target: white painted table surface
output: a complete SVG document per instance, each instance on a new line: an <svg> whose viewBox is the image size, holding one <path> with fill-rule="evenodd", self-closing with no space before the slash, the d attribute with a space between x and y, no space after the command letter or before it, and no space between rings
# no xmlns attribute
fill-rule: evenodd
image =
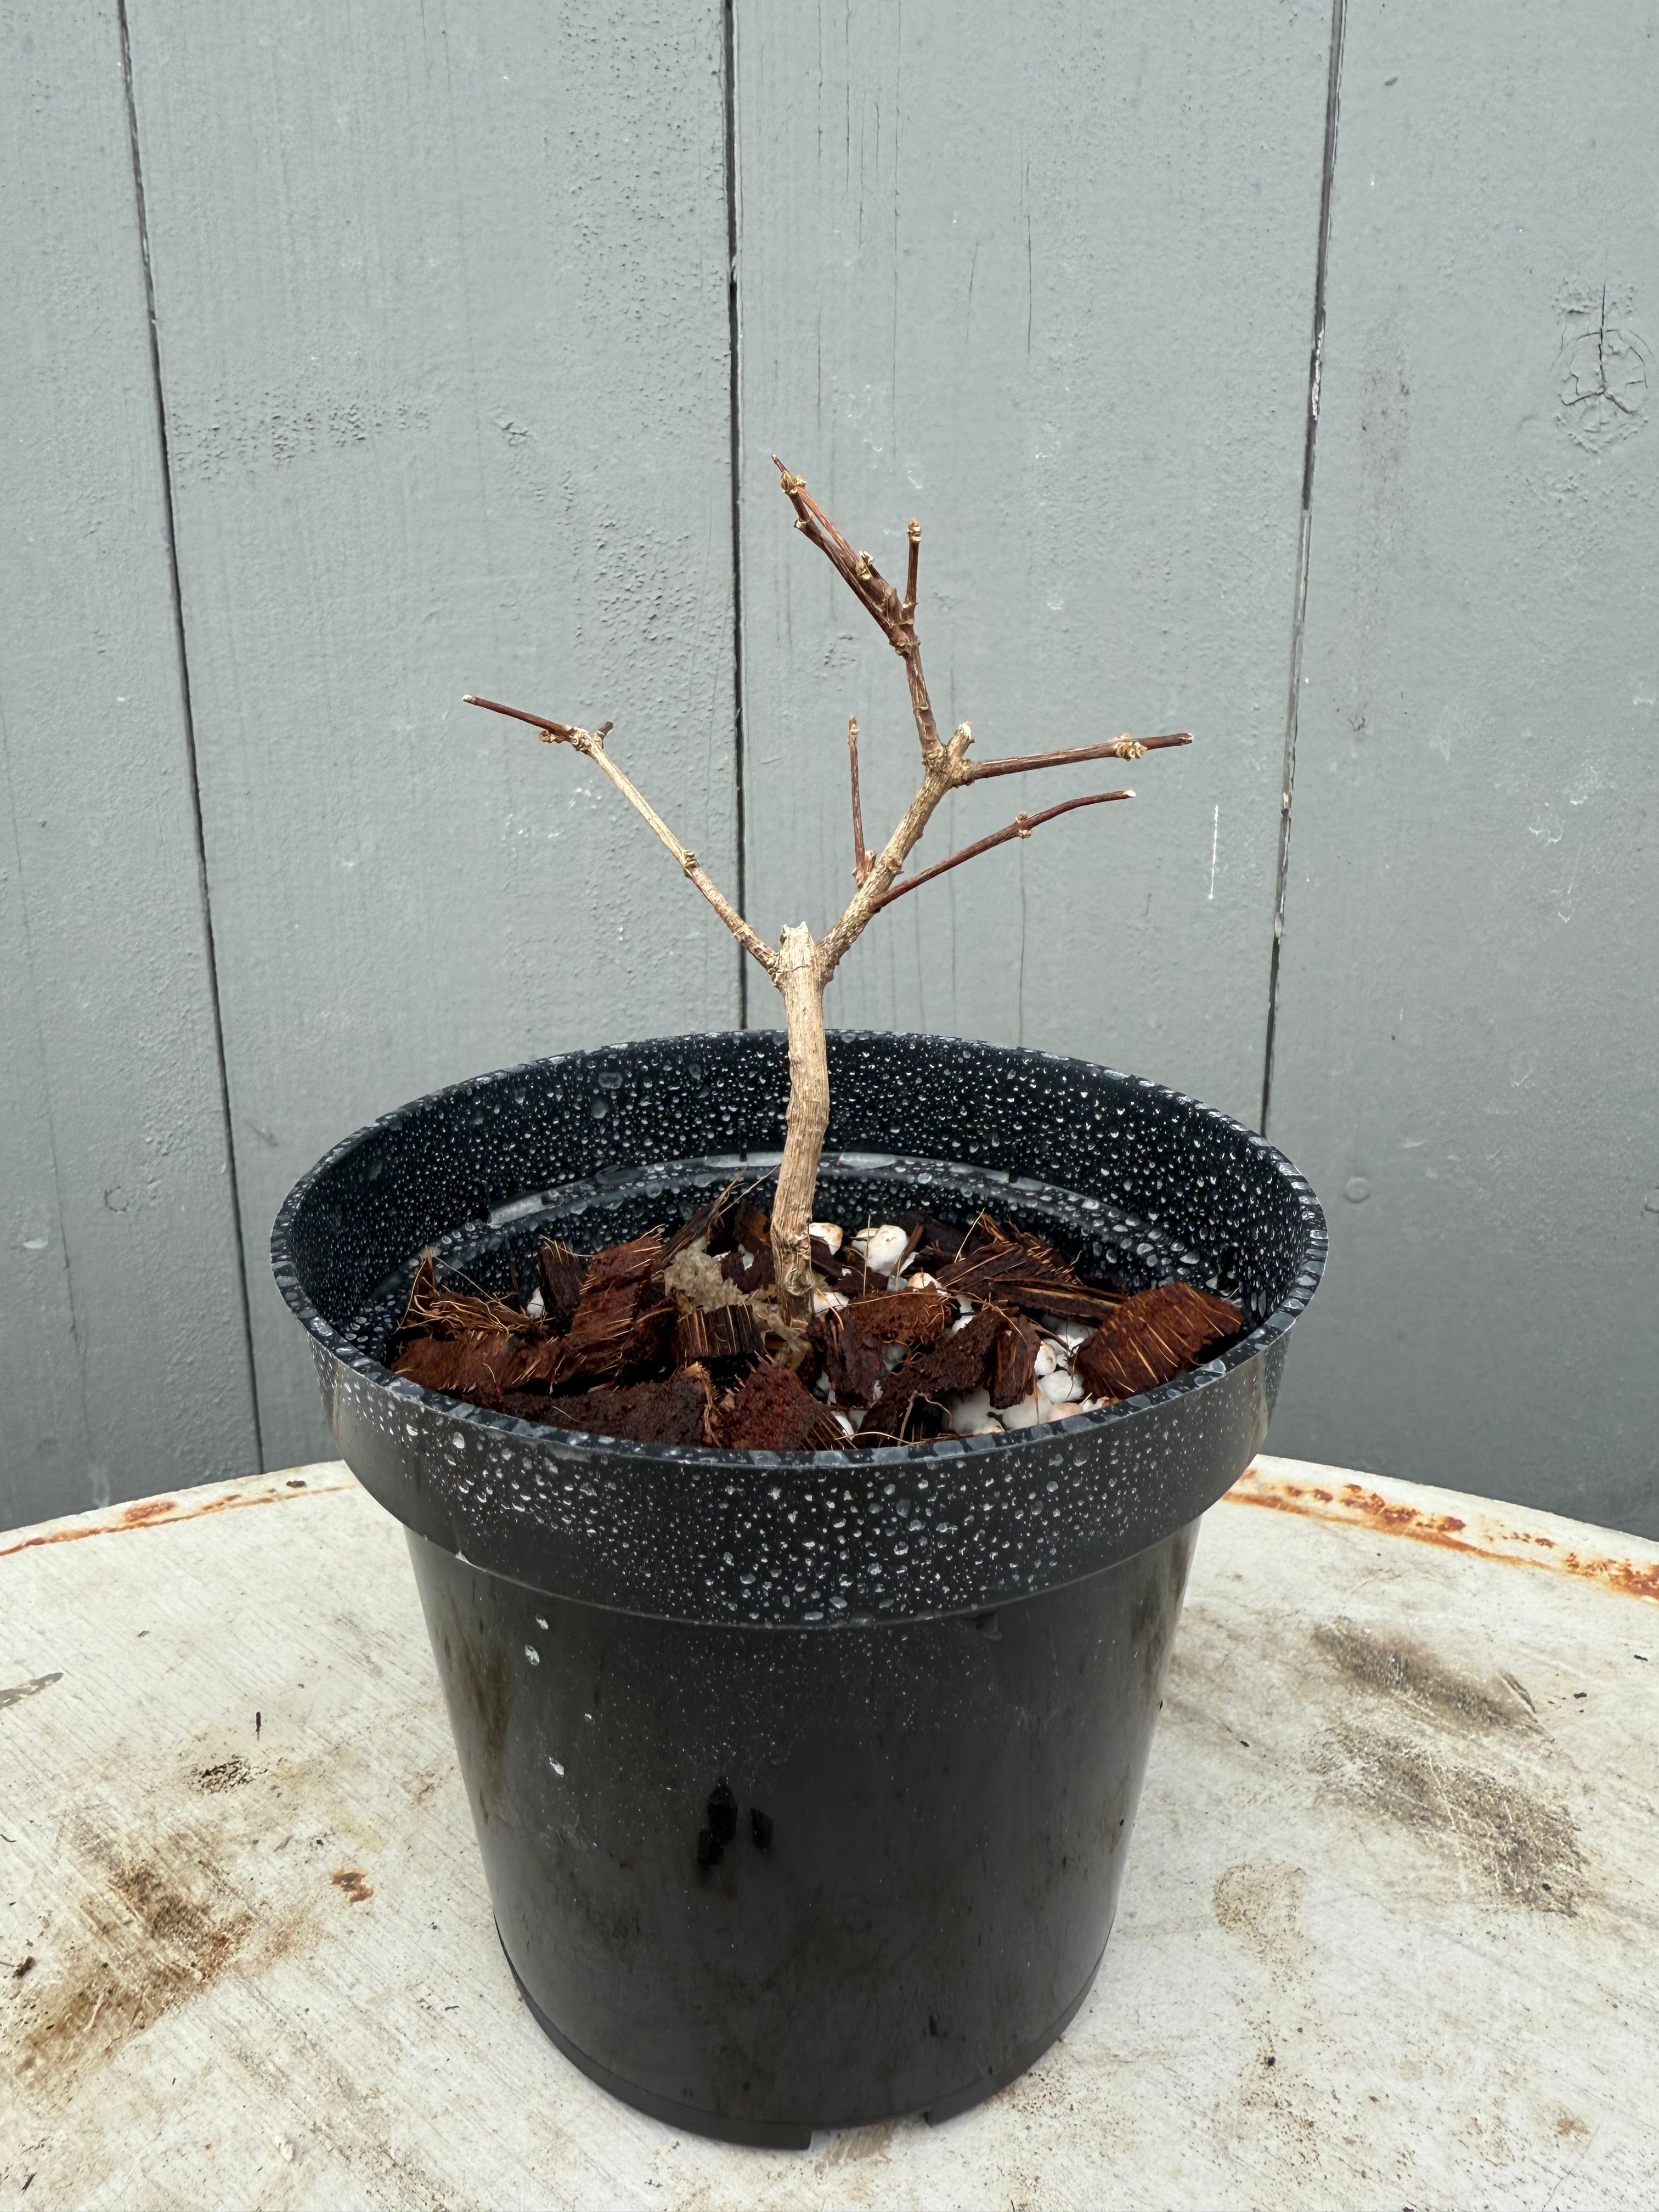
<svg viewBox="0 0 1659 2212"><path fill-rule="evenodd" d="M556 2054L517 2000L498 1947L401 1532L337 1463L187 1492L0 1536L0 2203L53 2207L422 2207L928 2208L928 2212L1306 2206L1547 2212L1659 2204L1659 1955L1653 1887L1659 1783L1659 1546L1452 1494L1264 1457L1203 1528L1113 1938L1096 1990L1060 2045L988 2104L935 2130L916 2120L817 2137L808 2153L741 2151L676 2133L612 2101Z"/></svg>

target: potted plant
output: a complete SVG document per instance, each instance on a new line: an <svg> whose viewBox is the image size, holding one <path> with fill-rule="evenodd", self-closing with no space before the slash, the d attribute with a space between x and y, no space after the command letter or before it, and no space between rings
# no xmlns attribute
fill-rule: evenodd
<svg viewBox="0 0 1659 2212"><path fill-rule="evenodd" d="M922 757L919 792L877 854L866 849L850 725L854 896L822 938L794 926L772 947L736 912L589 730L481 700L592 758L647 821L783 998L787 1035L748 1031L564 1055L434 1093L347 1139L290 1194L272 1238L277 1282L310 1335L338 1450L405 1527L508 1962L540 2025L596 2081L674 2124L753 2143L805 2144L814 2127L964 2109L1029 2065L1082 2003L1104 1949L1198 1520L1262 1444L1291 1328L1323 1266L1324 1221L1310 1188L1259 1135L1149 1081L1042 1054L932 1038L825 1033L823 994L842 957L883 907L960 863L1117 790L1072 798L908 876L903 868L945 793L984 778L1186 744L1185 732L985 763L936 730L916 636L918 525L901 595L779 464L798 528L829 557L902 659Z"/></svg>

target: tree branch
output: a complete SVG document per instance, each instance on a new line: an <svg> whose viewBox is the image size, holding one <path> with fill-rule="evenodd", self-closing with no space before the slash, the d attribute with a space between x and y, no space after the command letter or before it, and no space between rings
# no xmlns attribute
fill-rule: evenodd
<svg viewBox="0 0 1659 2212"><path fill-rule="evenodd" d="M1087 746L1007 758L978 761L966 767L962 781L971 783L994 777L1114 757L1135 761L1151 750L1185 745L1192 743L1191 733L1178 732L1139 740L1126 734L1115 740Z"/></svg>
<svg viewBox="0 0 1659 2212"><path fill-rule="evenodd" d="M914 587L921 531L914 519L909 526L908 599L904 603L866 553L856 551L806 490L805 480L795 475L774 454L782 489L796 510L798 527L823 552L904 659L908 690L925 765L931 767L939 761L944 752L927 689L915 623Z"/></svg>
<svg viewBox="0 0 1659 2212"><path fill-rule="evenodd" d="M858 725L855 718L849 717L848 741L849 754L852 821L854 850L854 877L856 884L862 886L870 871L871 862L865 843L861 811L858 751Z"/></svg>
<svg viewBox="0 0 1659 2212"><path fill-rule="evenodd" d="M596 763L618 791L644 818L679 864L684 873L714 909L738 942L754 957L770 978L776 981L777 956L734 908L703 871L696 856L666 825L626 775L609 757L603 741L613 725L608 720L593 732L468 694L463 702L522 721L537 729L544 742L568 744Z"/></svg>
<svg viewBox="0 0 1659 2212"><path fill-rule="evenodd" d="M911 877L896 882L876 899L872 911L878 911L899 897L957 866L1015 838L1026 839L1036 828L1062 815L1087 805L1133 799L1133 790L1123 789L1076 797L1032 816L1021 812L1012 823Z"/></svg>
<svg viewBox="0 0 1659 2212"><path fill-rule="evenodd" d="M867 553L857 552L806 490L805 480L795 475L774 454L782 489L797 513L797 526L822 550L898 651L905 650L898 593L875 567Z"/></svg>

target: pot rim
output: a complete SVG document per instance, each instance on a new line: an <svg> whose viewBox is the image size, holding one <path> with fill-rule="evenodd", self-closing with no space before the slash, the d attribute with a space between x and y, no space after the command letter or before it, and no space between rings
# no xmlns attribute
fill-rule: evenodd
<svg viewBox="0 0 1659 2212"><path fill-rule="evenodd" d="M1070 1437L1102 1434L1156 1407L1203 1389L1260 1358L1293 1327L1319 1285L1329 1247L1326 1218L1312 1188L1285 1155L1257 1132L1201 1101L1145 1078L1068 1055L922 1033L843 1030L830 1033L842 1042L963 1045L1105 1076L1155 1095L1239 1138L1285 1182L1305 1233L1297 1272L1280 1303L1224 1352L1158 1388L1066 1419L994 1436L952 1437L848 1450L778 1452L696 1445L667 1446L536 1424L417 1385L362 1351L322 1316L301 1285L289 1246L292 1222L313 1190L355 1150L441 1102L473 1092L479 1085L544 1069L603 1060L637 1045L691 1044L748 1032L694 1031L548 1055L430 1091L362 1126L328 1151L291 1189L273 1224L270 1249L273 1274L283 1299L316 1346L369 1383L404 1403L429 1403L466 1428L557 1455L659 1464L665 1459L702 1473L772 1473L781 1468L817 1470L848 1465L890 1469L976 1455L1041 1452L1062 1430Z"/></svg>

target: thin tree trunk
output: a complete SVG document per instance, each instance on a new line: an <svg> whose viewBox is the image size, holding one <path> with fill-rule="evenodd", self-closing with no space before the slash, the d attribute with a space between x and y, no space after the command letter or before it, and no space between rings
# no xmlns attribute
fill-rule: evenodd
<svg viewBox="0 0 1659 2212"><path fill-rule="evenodd" d="M782 998L786 1018L790 1082L785 1143L772 1212L771 1246L780 1305L787 1320L802 1327L811 1315L810 1225L822 1148L828 1121L830 1100L823 1004L824 985L818 951L809 929L803 924L783 930L775 981Z"/></svg>

